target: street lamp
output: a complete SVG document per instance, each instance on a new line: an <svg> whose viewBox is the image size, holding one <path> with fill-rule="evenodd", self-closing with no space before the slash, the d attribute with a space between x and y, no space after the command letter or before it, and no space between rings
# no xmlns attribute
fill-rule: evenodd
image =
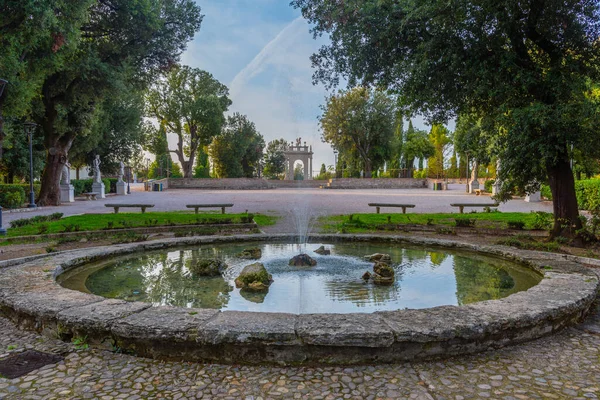
<svg viewBox="0 0 600 400"><path fill-rule="evenodd" d="M470 189L469 178L470 180L469 173L469 152L465 152L466 156L466 180L467 184L466 185L466 192L469 193L470 193Z"/></svg>
<svg viewBox="0 0 600 400"><path fill-rule="evenodd" d="M128 166L127 175L127 193L128 195L131 194L130 186L130 182L131 168L132 167Z"/></svg>
<svg viewBox="0 0 600 400"><path fill-rule="evenodd" d="M2 223L2 208L0 205L0 235L2 236L6 235L6 229L3 228ZM4 79L0 79L0 97L2 96L4 88L8 82L8 81ZM2 125L2 116L0 112L0 140L1 142L4 136L3 132L1 129ZM0 159L2 156L2 147L0 147Z"/></svg>
<svg viewBox="0 0 600 400"><path fill-rule="evenodd" d="M29 145L30 167L30 202L27 208L35 208L37 207L34 200L33 177L33 167L32 144L32 135L36 128L37 124L30 122L24 122L24 129L29 141Z"/></svg>

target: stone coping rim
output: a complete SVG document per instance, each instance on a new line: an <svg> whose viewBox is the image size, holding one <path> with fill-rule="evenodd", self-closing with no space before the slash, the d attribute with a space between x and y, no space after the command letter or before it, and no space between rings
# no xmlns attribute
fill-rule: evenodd
<svg viewBox="0 0 600 400"><path fill-rule="evenodd" d="M115 345L140 355L164 359L234 363L327 364L350 364L376 362L391 362L444 357L476 352L531 340L561 329L580 320L588 311L597 294L599 286L597 273L570 260L562 255L521 250L500 246L479 246L452 240L405 236L320 234L310 236L309 242L370 241L431 246L466 250L510 259L522 263L543 275L542 281L531 289L497 300L486 301L463 306L444 306L415 310L411 309L361 314L306 314L264 313L169 307L154 307L146 303L108 299L63 288L55 282L58 275L81 265L119 255L191 245L263 241L293 241L297 235L279 234L275 235L243 235L177 238L70 251L0 269L0 307L5 314L19 325L40 331L59 329L67 339L76 335L89 336L91 341L105 342L108 337Z"/></svg>

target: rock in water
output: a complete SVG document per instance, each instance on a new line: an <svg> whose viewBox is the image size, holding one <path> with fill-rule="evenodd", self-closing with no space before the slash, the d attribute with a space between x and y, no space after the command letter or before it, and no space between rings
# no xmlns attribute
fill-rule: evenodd
<svg viewBox="0 0 600 400"><path fill-rule="evenodd" d="M367 271L363 274L362 279L368 282L371 277L371 273L368 271Z"/></svg>
<svg viewBox="0 0 600 400"><path fill-rule="evenodd" d="M393 268L387 264L382 262L377 262L373 268L374 272L373 279L373 283L377 285L390 285L394 283L395 277L395 273Z"/></svg>
<svg viewBox="0 0 600 400"><path fill-rule="evenodd" d="M290 259L289 264L291 266L299 266L297 267L306 266L314 266L317 264L316 260L315 260L306 254L300 254Z"/></svg>
<svg viewBox="0 0 600 400"><path fill-rule="evenodd" d="M365 256L365 259L368 261L391 263L391 258L389 254L376 253L374 254Z"/></svg>
<svg viewBox="0 0 600 400"><path fill-rule="evenodd" d="M216 259L204 259L200 260L191 260L191 262L188 266L188 268L193 274L201 276L218 276L228 268L227 264L220 260Z"/></svg>
<svg viewBox="0 0 600 400"><path fill-rule="evenodd" d="M252 248L245 249L240 253L236 256L244 259L260 259L262 255L262 252L260 248L256 247Z"/></svg>
<svg viewBox="0 0 600 400"><path fill-rule="evenodd" d="M270 284L273 282L272 277L267 271L262 263L254 263L246 266L235 280L236 287L241 289L251 291L267 291Z"/></svg>
<svg viewBox="0 0 600 400"><path fill-rule="evenodd" d="M322 246L317 249L313 251L316 253L322 255L330 255L331 253L329 249L325 249L325 248L326 247Z"/></svg>

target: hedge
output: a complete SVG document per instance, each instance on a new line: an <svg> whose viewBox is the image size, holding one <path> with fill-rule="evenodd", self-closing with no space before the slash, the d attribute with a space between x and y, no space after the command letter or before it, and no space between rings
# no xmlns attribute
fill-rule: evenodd
<svg viewBox="0 0 600 400"><path fill-rule="evenodd" d="M30 184L2 184L0 187L0 206L7 208L18 208L28 201L30 190ZM34 194L37 199L40 192L41 186L37 184L34 184Z"/></svg>
<svg viewBox="0 0 600 400"><path fill-rule="evenodd" d="M84 193L92 192L93 179L81 179L79 180L71 180L71 184L72 184L74 188L74 193L76 197ZM105 192L112 192L111 179L105 178L101 180L105 186ZM114 179L114 183L116 184L117 179ZM116 185L114 191L116 193Z"/></svg>
<svg viewBox="0 0 600 400"><path fill-rule="evenodd" d="M600 208L600 179L592 179L586 180L575 181L575 188L578 205L578 208L582 210L591 210ZM542 185L541 192L542 196L552 201L552 195L548 185Z"/></svg>

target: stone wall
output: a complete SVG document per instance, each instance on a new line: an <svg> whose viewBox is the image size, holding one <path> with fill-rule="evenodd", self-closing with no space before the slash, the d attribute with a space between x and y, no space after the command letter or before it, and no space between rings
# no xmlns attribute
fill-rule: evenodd
<svg viewBox="0 0 600 400"><path fill-rule="evenodd" d="M336 179L328 181L322 180L305 180L301 181L256 179L246 178L214 179L176 179L170 178L168 186L171 189L204 189L237 190L258 190L282 188L318 188L322 186L331 189L396 189L427 188L427 179L422 179L397 178L393 179L366 179L348 178Z"/></svg>

